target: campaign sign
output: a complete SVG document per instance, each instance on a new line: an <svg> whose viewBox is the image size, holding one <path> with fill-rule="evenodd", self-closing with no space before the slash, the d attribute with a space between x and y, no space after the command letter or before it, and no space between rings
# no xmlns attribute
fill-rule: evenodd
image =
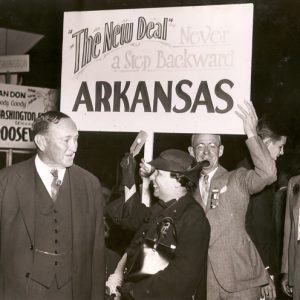
<svg viewBox="0 0 300 300"><path fill-rule="evenodd" d="M53 89L42 88L25 86L8 84L0 84L0 148L19 148L26 149L35 148L31 131L32 122L39 116L39 114L49 110L53 110L57 109L58 94L57 90Z"/></svg>
<svg viewBox="0 0 300 300"><path fill-rule="evenodd" d="M61 110L73 118L80 130L93 131L121 131L134 132L142 130L153 132L192 133L218 133L237 134L244 133L242 122L235 113L238 104L243 104L245 100L250 100L252 38L253 16L253 4L198 6L75 12L66 12L64 16L63 51L61 93Z"/></svg>

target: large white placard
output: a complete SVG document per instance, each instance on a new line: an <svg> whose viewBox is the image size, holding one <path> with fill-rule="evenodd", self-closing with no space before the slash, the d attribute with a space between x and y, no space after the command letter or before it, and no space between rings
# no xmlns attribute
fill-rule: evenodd
<svg viewBox="0 0 300 300"><path fill-rule="evenodd" d="M97 131L136 131L193 133L197 132L238 134L243 132L242 123L235 113L237 104L250 99L253 8L253 4L239 4L235 5L221 5L99 11L67 12L64 16L64 27L61 96L61 110L71 116L77 124L80 130Z"/></svg>
<svg viewBox="0 0 300 300"><path fill-rule="evenodd" d="M49 110L57 109L58 91L54 89L52 89L6 84L0 84L0 148L35 148L32 137L31 128L32 123L39 115L39 114Z"/></svg>

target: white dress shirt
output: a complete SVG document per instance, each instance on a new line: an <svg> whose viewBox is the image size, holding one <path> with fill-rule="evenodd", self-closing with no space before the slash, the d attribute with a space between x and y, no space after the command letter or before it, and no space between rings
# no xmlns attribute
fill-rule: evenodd
<svg viewBox="0 0 300 300"><path fill-rule="evenodd" d="M35 164L37 172L45 186L50 196L51 196L51 184L53 179L53 175L51 174L51 170L56 169L58 170L58 178L61 182L62 183L66 169L64 168L61 169L57 168L52 168L47 165L40 159L38 155L36 155L35 160Z"/></svg>

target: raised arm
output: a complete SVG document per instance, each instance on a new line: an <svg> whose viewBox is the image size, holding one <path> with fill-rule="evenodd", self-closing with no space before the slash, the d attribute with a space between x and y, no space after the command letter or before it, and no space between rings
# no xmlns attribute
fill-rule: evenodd
<svg viewBox="0 0 300 300"><path fill-rule="evenodd" d="M254 170L248 171L244 184L245 184L249 194L254 194L262 190L265 186L270 184L277 180L277 176L276 175L277 173L275 161L271 156L268 150L265 145L257 134L256 130L257 122L257 116L254 108L252 102L245 102L245 108L238 106L239 110L235 113L243 120L244 130L248 138L246 141L246 144L249 150L254 166Z"/></svg>
<svg viewBox="0 0 300 300"><path fill-rule="evenodd" d="M122 174L122 184L124 187L124 195L109 204L106 209L107 214L111 217L114 222L115 223L127 229L134 231L138 230L149 212L149 208L142 204L139 193L138 193L135 181L135 172L136 164L135 160L131 154L125 154L121 162Z"/></svg>

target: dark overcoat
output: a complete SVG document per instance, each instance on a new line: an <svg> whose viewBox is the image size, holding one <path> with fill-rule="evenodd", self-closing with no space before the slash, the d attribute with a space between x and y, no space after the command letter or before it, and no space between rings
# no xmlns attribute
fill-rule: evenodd
<svg viewBox="0 0 300 300"><path fill-rule="evenodd" d="M28 160L0 170L0 236L1 240L0 251L0 300L26 300L28 282L33 265L35 221L35 180L36 172L34 158ZM104 202L99 181L95 176L78 166L74 165L68 169L70 185L72 216L72 291L74 300L104 299L105 277L104 246L103 208Z"/></svg>
<svg viewBox="0 0 300 300"><path fill-rule="evenodd" d="M177 233L177 246L174 258L165 269L138 282L132 283L131 287L135 300L188 300L192 299L192 295L197 291L197 295L195 299L202 300L206 300L207 270L207 257L210 233L210 227L208 221L202 208L194 199L189 193L166 208L163 203L159 202L149 208L142 204L137 196L130 198L125 204L117 201L111 205L108 211L117 223L136 232L127 252L129 264L131 259L139 248L144 238L152 235L156 230L157 222L164 217L171 217L174 221Z"/></svg>

